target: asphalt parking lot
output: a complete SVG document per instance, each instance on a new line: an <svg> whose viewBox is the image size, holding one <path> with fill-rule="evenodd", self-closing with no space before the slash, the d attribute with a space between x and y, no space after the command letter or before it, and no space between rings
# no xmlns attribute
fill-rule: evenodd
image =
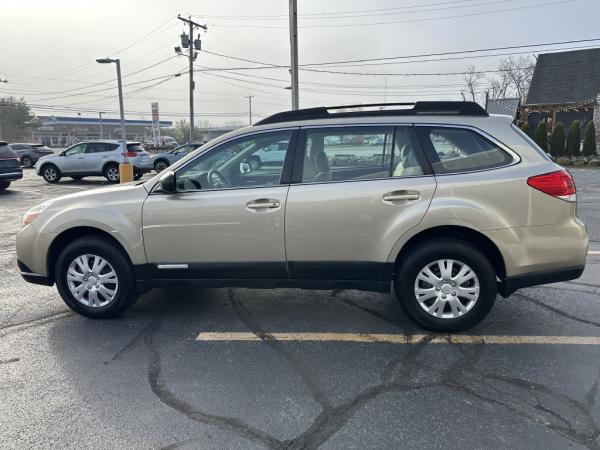
<svg viewBox="0 0 600 450"><path fill-rule="evenodd" d="M585 273L579 280L525 289L505 300L499 297L490 317L476 328L458 337L433 336L410 324L391 295L345 291L256 290L238 289L159 289L148 292L118 320L92 321L69 312L54 288L26 284L18 274L13 244L25 210L51 197L107 184L101 177L49 185L29 170L22 180L0 195L0 441L3 448L45 447L110 448L192 448L215 449L248 448L336 449L395 448L600 448L600 171L572 170L578 187L579 213L590 230L591 246Z"/></svg>

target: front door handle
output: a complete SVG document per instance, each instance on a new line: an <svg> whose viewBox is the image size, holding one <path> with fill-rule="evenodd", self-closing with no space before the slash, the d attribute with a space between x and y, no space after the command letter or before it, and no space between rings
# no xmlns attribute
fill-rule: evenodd
<svg viewBox="0 0 600 450"><path fill-rule="evenodd" d="M387 193L383 195L383 200L387 202L398 202L405 203L411 201L415 201L420 199L420 193L416 191L398 190L400 191L395 191Z"/></svg>
<svg viewBox="0 0 600 450"><path fill-rule="evenodd" d="M247 208L256 211L263 211L276 209L280 207L280 203L279 200L275 199L261 198L263 199L258 199L248 202L246 205Z"/></svg>

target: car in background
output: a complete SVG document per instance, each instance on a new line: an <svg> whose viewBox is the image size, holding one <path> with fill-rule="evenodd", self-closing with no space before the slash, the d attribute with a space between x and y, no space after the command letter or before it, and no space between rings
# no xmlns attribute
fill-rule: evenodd
<svg viewBox="0 0 600 450"><path fill-rule="evenodd" d="M32 168L40 157L54 154L54 152L44 144L26 143L12 143L7 146L16 153L19 158L21 166L28 168Z"/></svg>
<svg viewBox="0 0 600 450"><path fill-rule="evenodd" d="M134 166L134 179L138 180L145 173L151 171L152 165L149 154L139 142L126 142L126 151L123 150L121 141L115 140L96 140L94 141L82 141L66 149L60 153L46 156L39 159L35 165L36 174L43 177L48 183L57 183L64 176L69 176L75 180L80 180L87 176L103 176L111 183L119 183L119 164L128 162Z"/></svg>
<svg viewBox="0 0 600 450"><path fill-rule="evenodd" d="M283 165L284 160L288 145L288 141L283 141L281 142L274 143L260 149L252 154L247 160L250 165L252 170L258 169L264 165Z"/></svg>
<svg viewBox="0 0 600 450"><path fill-rule="evenodd" d="M204 142L195 142L193 143L185 144L167 152L163 152L155 154L150 157L152 164L153 169L158 173L164 170L172 164L177 161L204 144Z"/></svg>
<svg viewBox="0 0 600 450"><path fill-rule="evenodd" d="M10 185L12 181L22 178L23 174L20 165L19 159L15 152L10 148L6 142L0 140L0 191L7 189Z"/></svg>

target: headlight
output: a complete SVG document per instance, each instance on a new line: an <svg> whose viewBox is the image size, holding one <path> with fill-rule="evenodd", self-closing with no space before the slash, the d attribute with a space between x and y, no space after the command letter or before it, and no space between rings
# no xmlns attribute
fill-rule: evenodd
<svg viewBox="0 0 600 450"><path fill-rule="evenodd" d="M30 224L34 220L48 207L49 207L52 201L46 201L30 209L24 214L23 219L23 225Z"/></svg>

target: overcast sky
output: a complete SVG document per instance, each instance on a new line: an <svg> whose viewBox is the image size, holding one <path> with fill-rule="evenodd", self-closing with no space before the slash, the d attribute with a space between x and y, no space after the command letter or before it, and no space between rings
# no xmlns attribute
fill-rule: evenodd
<svg viewBox="0 0 600 450"><path fill-rule="evenodd" d="M97 111L106 111L105 117L119 117L114 66L94 63L96 58L108 56L121 58L127 118L150 118L150 102L159 101L162 119L181 120L188 115L188 76L168 77L187 70L187 59L173 52L185 27L175 16L182 14L208 26L208 32L202 32L202 49L210 52L280 66L289 65L288 1L282 0L85 0L0 0L0 79L7 79L9 83L0 83L0 95L24 96L38 115L68 115L97 116ZM303 64L416 55L599 38L600 0L407 0L299 0L299 63ZM495 51L432 57L422 57L340 65L307 67L300 72L300 107L310 106L427 99L459 99L463 77L459 75L424 75L464 71L470 64L481 70L496 69L502 53L524 52L531 54L559 49L600 45L598 41L513 50ZM244 97L252 94L255 118L290 108L289 74L287 68L247 69L261 65L200 52L196 61L196 70L234 68L238 70L196 72L195 106L197 123L207 118L214 126L233 119L247 122L248 100ZM369 75L326 73L321 70L364 73Z"/></svg>

